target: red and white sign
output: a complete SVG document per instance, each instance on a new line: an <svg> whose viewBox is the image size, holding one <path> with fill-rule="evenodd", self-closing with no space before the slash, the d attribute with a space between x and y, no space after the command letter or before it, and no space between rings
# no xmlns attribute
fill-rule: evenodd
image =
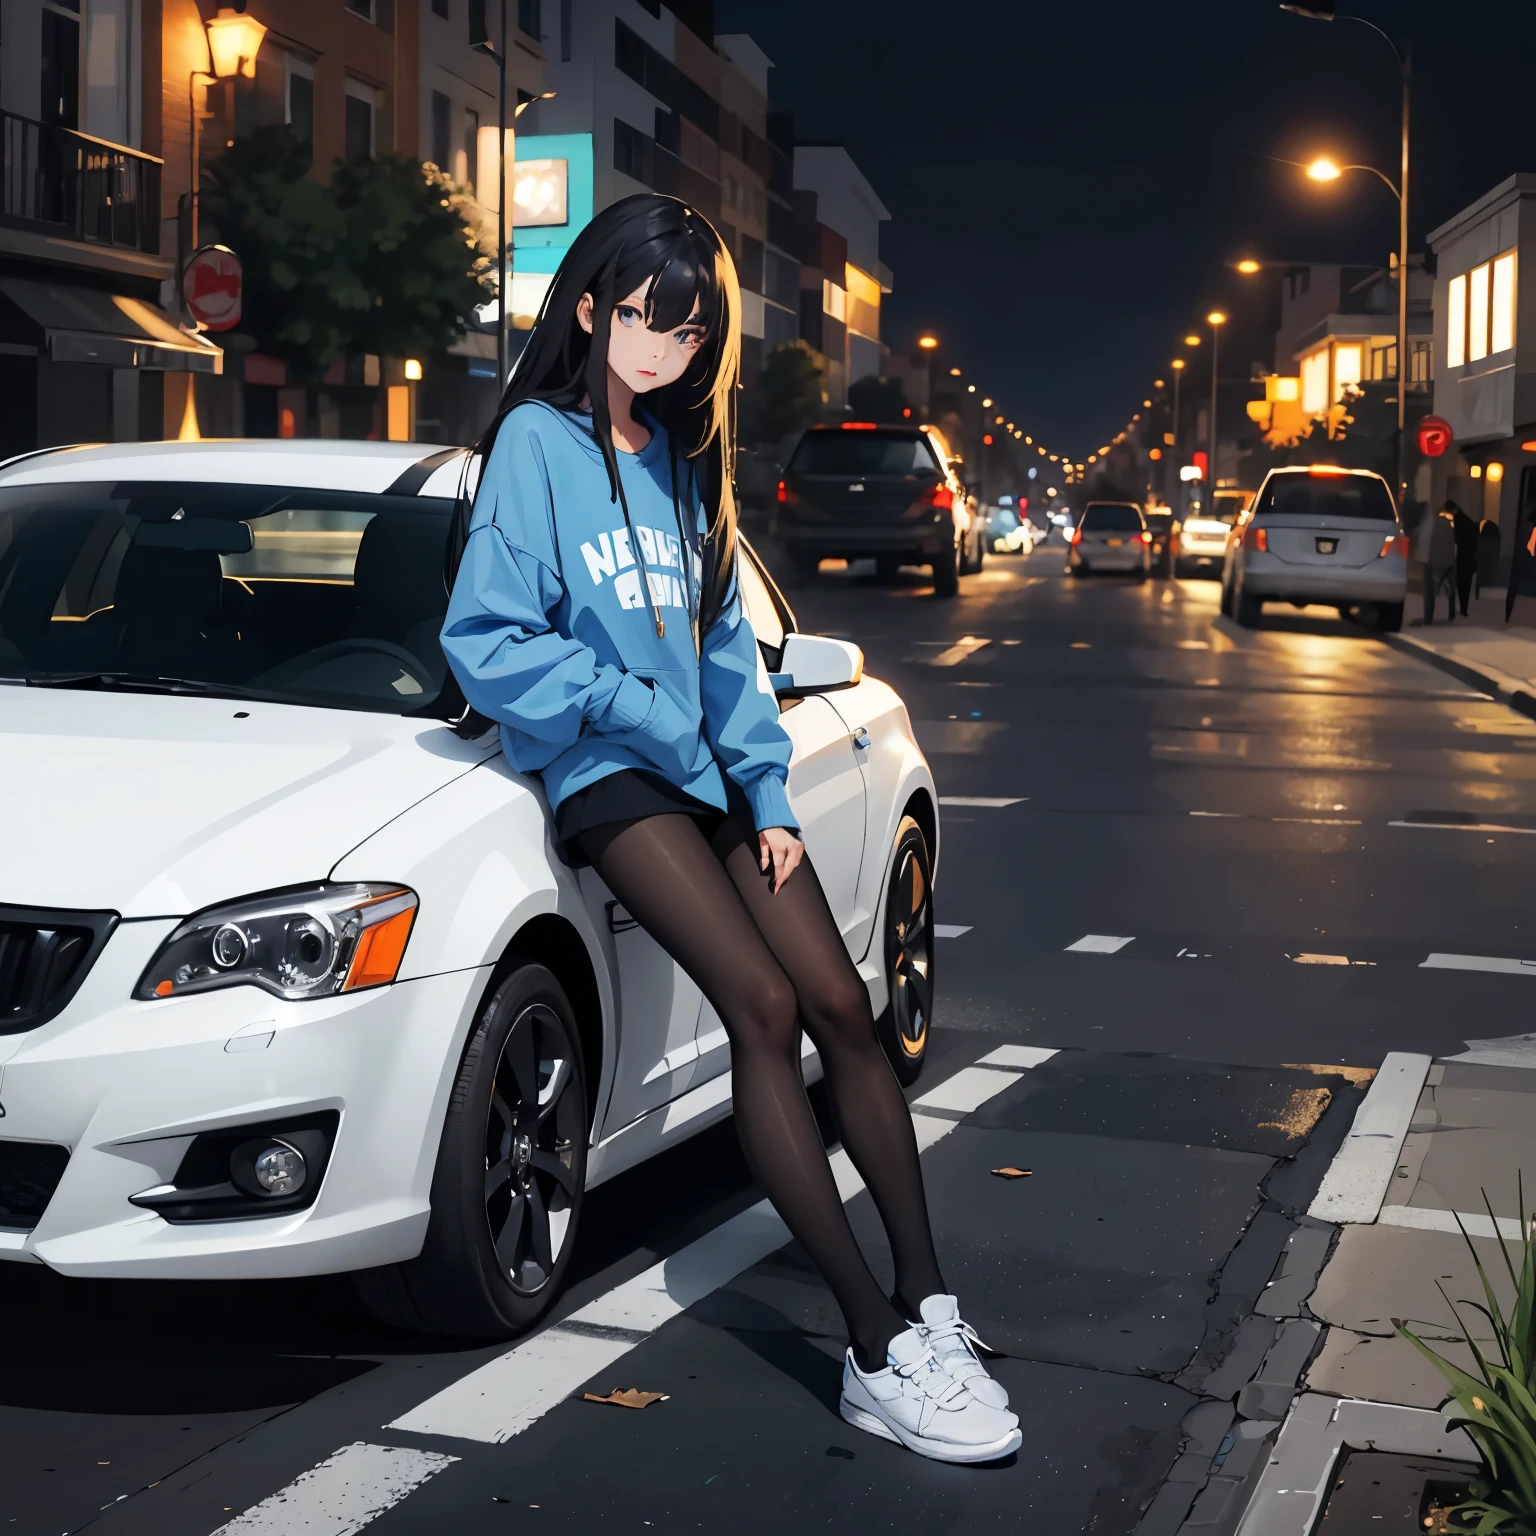
<svg viewBox="0 0 1536 1536"><path fill-rule="evenodd" d="M1435 458L1443 455L1452 445L1454 437L1452 425L1442 417L1427 414L1420 422L1417 429L1417 442L1420 452L1427 457Z"/></svg>
<svg viewBox="0 0 1536 1536"><path fill-rule="evenodd" d="M209 245L197 250L188 261L183 274L184 301L189 314L209 331L225 331L236 325L240 320L243 277L241 262L234 252L220 245Z"/></svg>

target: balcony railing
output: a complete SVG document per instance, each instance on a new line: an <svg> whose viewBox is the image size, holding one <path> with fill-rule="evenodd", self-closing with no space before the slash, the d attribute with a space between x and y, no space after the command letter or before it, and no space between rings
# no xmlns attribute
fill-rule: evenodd
<svg viewBox="0 0 1536 1536"><path fill-rule="evenodd" d="M91 244L159 254L161 159L78 132L0 111L0 143L3 147L3 181L0 185L0 222Z"/></svg>

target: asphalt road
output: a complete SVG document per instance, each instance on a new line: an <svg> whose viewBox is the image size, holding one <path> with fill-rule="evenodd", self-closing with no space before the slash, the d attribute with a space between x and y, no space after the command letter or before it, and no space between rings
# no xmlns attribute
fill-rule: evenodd
<svg viewBox="0 0 1536 1536"><path fill-rule="evenodd" d="M857 1434L836 1417L839 1323L829 1299L795 1247L752 1245L755 1200L728 1123L592 1195L569 1289L548 1329L501 1367L503 1349L428 1347L361 1321L342 1280L203 1286L67 1282L38 1269L0 1266L0 1526L12 1531L208 1536L232 1520L231 1534L662 1530L751 1532L821 1525L865 1531L1131 1530L1180 1447L1179 1424L1201 1397L1360 1098L1357 1084L1324 1069L1375 1065L1389 1048L1456 1053L1466 1040L1521 1033L1522 976L1421 966L1430 954L1521 958L1533 884L1524 834L1429 828L1448 819L1536 827L1534 724L1320 611L1277 612L1254 634L1217 619L1214 583L1064 580L1058 553L990 561L953 602L935 601L916 572L885 588L856 568L790 589L804 628L850 636L905 697L945 799L1015 801L944 806L938 918L961 933L940 941L938 1028L916 1110L942 1257L971 1317L995 1346L1027 1434L1018 1458L984 1471L939 1467ZM587 1402L565 1390L517 1420L526 1380L564 1381L591 1355L590 1391L632 1386L669 1395L641 1412ZM645 1273L658 1259L697 1278L698 1301L670 1320L644 1315ZM878 1269L885 1261L865 1195L849 1204ZM1031 1169L1028 1180L992 1178L1006 1164Z"/></svg>

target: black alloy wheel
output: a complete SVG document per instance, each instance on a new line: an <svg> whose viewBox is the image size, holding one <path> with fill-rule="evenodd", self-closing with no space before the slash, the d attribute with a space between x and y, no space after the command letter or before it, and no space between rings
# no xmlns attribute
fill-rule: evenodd
<svg viewBox="0 0 1536 1536"><path fill-rule="evenodd" d="M962 558L959 542L955 540L946 545L931 562L934 596L944 598L958 596Z"/></svg>
<svg viewBox="0 0 1536 1536"><path fill-rule="evenodd" d="M932 1018L934 971L934 933L930 852L922 829L913 817L904 816L898 828L885 907L883 939L889 1001L877 1024L878 1037L903 1087L917 1081L925 1063Z"/></svg>
<svg viewBox="0 0 1536 1536"><path fill-rule="evenodd" d="M530 1326L548 1309L560 1291L575 1243L584 1194L589 1123L584 1064L574 1014L559 980L545 967L530 962L518 964L491 994L469 1039L449 1102L432 1186L430 1222L419 1258L353 1275L358 1294L375 1318L394 1327L445 1335L499 1340Z"/></svg>

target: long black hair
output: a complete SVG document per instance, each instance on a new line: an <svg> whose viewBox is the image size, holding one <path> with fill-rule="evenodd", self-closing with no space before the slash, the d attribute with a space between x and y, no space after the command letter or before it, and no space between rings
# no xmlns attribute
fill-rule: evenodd
<svg viewBox="0 0 1536 1536"><path fill-rule="evenodd" d="M608 399L607 352L613 308L636 289L646 290L645 325L659 331L673 330L695 318L705 336L678 381L643 395L644 407L667 432L676 500L679 456L692 462L707 516L698 636L708 631L728 600L734 577L737 523L735 502L736 394L740 363L741 301L734 264L717 231L701 213L675 198L646 192L622 199L599 212L574 240L546 294L528 341L514 368L496 415L476 449L483 470L507 414L523 400L540 400L567 411L589 406L593 433L607 468L612 499L630 516L612 441ZM451 587L468 536L471 502L461 495L449 542L447 575ZM582 295L592 298L592 329L588 333L576 316Z"/></svg>

